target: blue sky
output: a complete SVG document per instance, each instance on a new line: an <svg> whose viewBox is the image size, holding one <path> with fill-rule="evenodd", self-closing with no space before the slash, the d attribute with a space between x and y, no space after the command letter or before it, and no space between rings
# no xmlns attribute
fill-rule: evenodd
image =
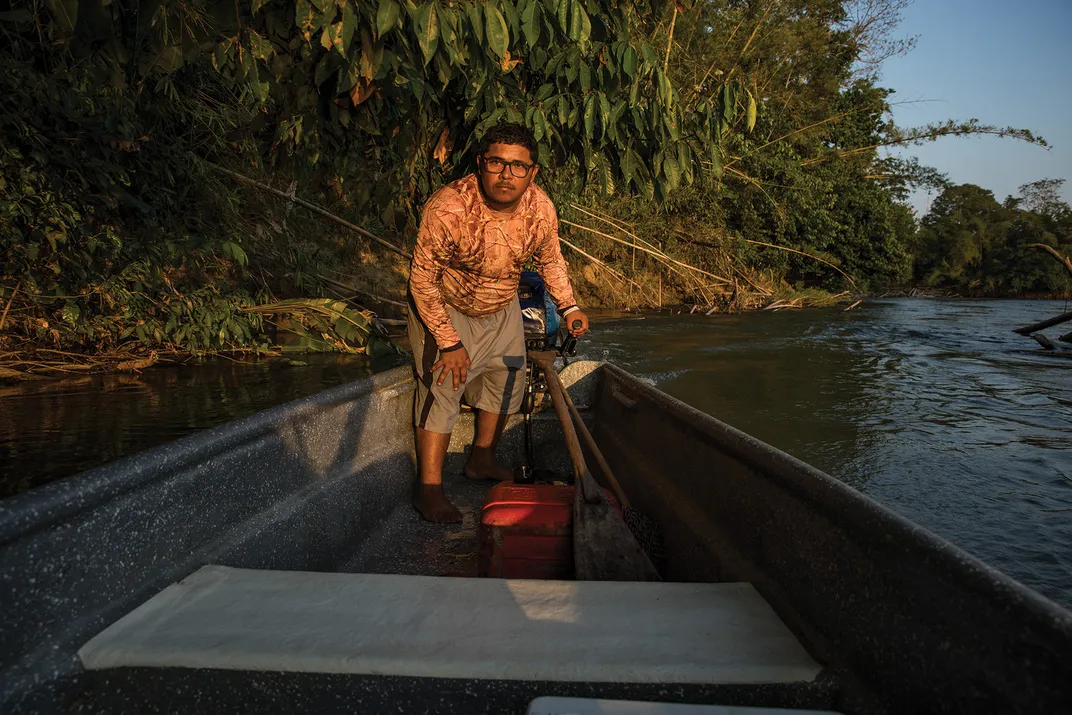
<svg viewBox="0 0 1072 715"><path fill-rule="evenodd" d="M1072 204L1072 0L916 0L905 12L898 34L919 36L917 47L907 55L888 60L883 68L880 85L897 91L892 97L894 122L905 128L942 120L978 118L982 123L1029 129L1052 144L1050 151L1017 140L992 137L949 137L921 146L898 151L946 173L954 183L973 183L993 191L998 201L1018 192L1019 185L1043 178L1064 178L1063 199ZM911 202L921 215L936 196L918 192Z"/></svg>

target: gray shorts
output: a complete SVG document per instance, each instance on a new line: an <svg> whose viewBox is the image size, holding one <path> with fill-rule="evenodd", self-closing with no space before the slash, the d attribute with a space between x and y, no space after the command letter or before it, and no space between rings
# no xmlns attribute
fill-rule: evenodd
<svg viewBox="0 0 1072 715"><path fill-rule="evenodd" d="M471 363L465 384L454 390L452 375L447 375L441 386L435 383L442 372L442 367L433 374L431 368L440 358L441 354L433 336L421 320L411 300L408 321L408 333L415 360L417 387L414 405L414 421L417 426L432 432L450 434L460 412L460 405L463 394L467 405L480 410L498 414L513 414L520 410L524 392L526 354L522 318L519 302L516 296L512 303L498 313L478 318L469 317L447 306L446 310L469 356Z"/></svg>

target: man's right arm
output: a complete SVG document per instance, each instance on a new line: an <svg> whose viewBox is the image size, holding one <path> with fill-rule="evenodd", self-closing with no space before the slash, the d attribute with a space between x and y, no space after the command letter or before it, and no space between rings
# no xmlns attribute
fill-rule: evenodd
<svg viewBox="0 0 1072 715"><path fill-rule="evenodd" d="M440 350L446 352L460 348L461 340L447 313L440 286L443 273L450 263L455 243L449 224L439 212L441 202L434 196L424 208L411 267L409 287L420 318L432 333Z"/></svg>

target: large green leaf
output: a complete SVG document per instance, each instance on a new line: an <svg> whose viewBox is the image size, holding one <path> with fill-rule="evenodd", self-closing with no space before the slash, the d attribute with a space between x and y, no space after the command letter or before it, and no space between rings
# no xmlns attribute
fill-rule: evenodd
<svg viewBox="0 0 1072 715"><path fill-rule="evenodd" d="M570 14L568 32L568 37L575 42L580 42L582 26L581 14L585 14L580 0L570 0Z"/></svg>
<svg viewBox="0 0 1072 715"><path fill-rule="evenodd" d="M631 79L635 77L638 68L639 58L638 54L635 49L627 45L622 57L622 67L627 76Z"/></svg>
<svg viewBox="0 0 1072 715"><path fill-rule="evenodd" d="M676 154L668 151L664 156L662 162L663 173L671 190L675 189L680 185L681 171Z"/></svg>
<svg viewBox="0 0 1072 715"><path fill-rule="evenodd" d="M633 178L636 170L635 156L631 149L627 149L622 153L620 165L621 171L627 185Z"/></svg>
<svg viewBox="0 0 1072 715"><path fill-rule="evenodd" d="M614 194L615 190L615 184L611 166L605 158L599 162L599 167L598 171L600 180L601 187L604 193L609 196Z"/></svg>
<svg viewBox="0 0 1072 715"><path fill-rule="evenodd" d="M483 4L479 2L474 2L468 5L467 10L468 15L477 43L484 43L484 24L482 12L482 8Z"/></svg>
<svg viewBox="0 0 1072 715"><path fill-rule="evenodd" d="M686 142L679 142L677 146L677 156L678 164L681 169L682 175L690 185L693 179L691 152Z"/></svg>
<svg viewBox="0 0 1072 715"><path fill-rule="evenodd" d="M582 60L578 61L578 76L582 92L587 93L591 87L591 71L587 63Z"/></svg>
<svg viewBox="0 0 1072 715"><path fill-rule="evenodd" d="M542 22L542 9L540 0L530 0L524 9L521 16L523 32L525 36L527 44L530 49L538 45Z"/></svg>
<svg viewBox="0 0 1072 715"><path fill-rule="evenodd" d="M484 6L485 26L488 47L500 59L504 58L507 52L509 44L509 29L503 16L495 5L488 4Z"/></svg>
<svg viewBox="0 0 1072 715"><path fill-rule="evenodd" d="M272 43L255 32L251 30L249 33L249 39L250 51L255 58L263 60L268 60L274 54L274 50Z"/></svg>
<svg viewBox="0 0 1072 715"><path fill-rule="evenodd" d="M722 86L720 100L721 109L723 120L728 124L732 123L736 115L736 93L734 85L727 83Z"/></svg>
<svg viewBox="0 0 1072 715"><path fill-rule="evenodd" d="M597 103L597 99L595 94L589 94L586 98L584 104L584 118L585 134L588 139L592 139L594 131L595 116Z"/></svg>
<svg viewBox="0 0 1072 715"><path fill-rule="evenodd" d="M608 126L611 120L611 110L609 100L603 92L599 92L600 124L601 122L602 131L601 136L606 138Z"/></svg>
<svg viewBox="0 0 1072 715"><path fill-rule="evenodd" d="M721 179L723 172L723 168L722 153L718 144L711 143L709 149L709 158L711 165L710 169L713 176L717 179Z"/></svg>
<svg viewBox="0 0 1072 715"><path fill-rule="evenodd" d="M368 28L362 28L362 50L359 62L360 71L362 76L368 80L372 80L378 73L382 59L383 51L383 44L373 40L371 33Z"/></svg>
<svg viewBox="0 0 1072 715"><path fill-rule="evenodd" d="M746 119L747 132L751 133L754 129L757 117L757 108L756 101L751 92L748 92L748 101Z"/></svg>
<svg viewBox="0 0 1072 715"><path fill-rule="evenodd" d="M377 35L381 36L395 28L399 23L401 15L401 6L394 0L380 0L376 18Z"/></svg>
<svg viewBox="0 0 1072 715"><path fill-rule="evenodd" d="M350 3L346 3L343 7L341 21L331 25L327 28L326 33L330 38L332 47L338 51L341 56L346 57L357 23L357 17Z"/></svg>
<svg viewBox="0 0 1072 715"><path fill-rule="evenodd" d="M671 108L673 101L673 96L672 87L669 79L662 69L657 69L656 74L660 99L664 107Z"/></svg>
<svg viewBox="0 0 1072 715"><path fill-rule="evenodd" d="M520 23L520 19L517 8L513 0L505 0L501 5L507 24L509 30L512 35L516 37L520 35L521 30Z"/></svg>
<svg viewBox="0 0 1072 715"><path fill-rule="evenodd" d="M435 3L429 2L418 7L415 14L418 43L422 52L425 67L430 62L438 46L439 26Z"/></svg>
<svg viewBox="0 0 1072 715"><path fill-rule="evenodd" d="M581 0L574 0L575 7L579 8L579 17L581 25L578 32L578 36L577 40L582 50L586 50L588 46L592 28L590 19L582 4Z"/></svg>

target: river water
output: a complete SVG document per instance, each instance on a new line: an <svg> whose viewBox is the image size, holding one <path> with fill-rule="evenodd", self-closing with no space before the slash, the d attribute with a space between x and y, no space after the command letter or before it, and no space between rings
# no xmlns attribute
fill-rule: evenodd
<svg viewBox="0 0 1072 715"><path fill-rule="evenodd" d="M1072 360L1038 356L1035 341L1012 333L1012 329L1071 309L1061 303L1033 301L894 300L868 300L850 313L838 308L793 310L710 317L659 314L642 317L606 316L594 318L592 334L581 342L578 357L613 361L672 395L831 474L1065 606L1072 609ZM225 361L153 369L140 376L107 376L0 390L0 496L5 496L249 413L399 364L392 357L376 363L344 356L308 356L297 366L271 361L244 364ZM1055 339L1067 325L1048 331Z"/></svg>
<svg viewBox="0 0 1072 715"><path fill-rule="evenodd" d="M1071 309L1060 302L901 299L867 301L851 312L835 308L704 317L659 315L598 325L578 356L612 361L681 400L828 473L1060 603L1072 609L1072 359L1038 356L1035 341L1010 331ZM1047 331L1051 338L1069 330L1067 324Z"/></svg>

